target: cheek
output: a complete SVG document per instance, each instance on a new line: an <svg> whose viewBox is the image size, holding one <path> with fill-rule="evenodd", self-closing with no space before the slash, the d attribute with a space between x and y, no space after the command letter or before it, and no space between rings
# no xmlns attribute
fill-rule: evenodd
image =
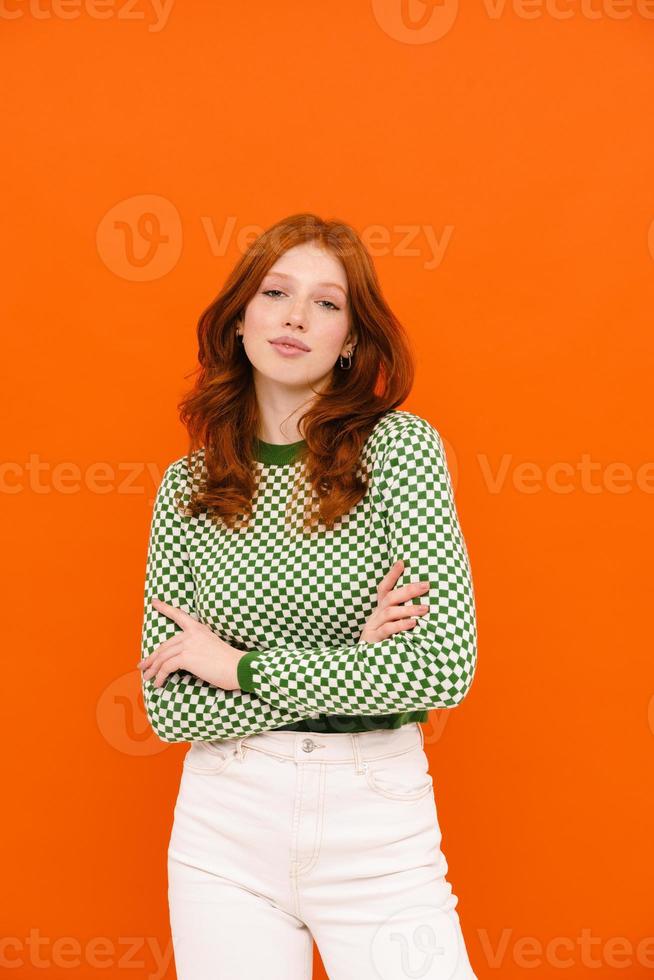
<svg viewBox="0 0 654 980"><path fill-rule="evenodd" d="M245 310L245 327L254 337L259 332L265 332L276 319L274 311L270 303L266 303L264 298L254 297Z"/></svg>
<svg viewBox="0 0 654 980"><path fill-rule="evenodd" d="M323 320L315 326L314 331L315 335L320 336L320 345L323 350L333 356L337 356L341 349L344 343L348 333L348 321L345 314L335 313L328 320Z"/></svg>

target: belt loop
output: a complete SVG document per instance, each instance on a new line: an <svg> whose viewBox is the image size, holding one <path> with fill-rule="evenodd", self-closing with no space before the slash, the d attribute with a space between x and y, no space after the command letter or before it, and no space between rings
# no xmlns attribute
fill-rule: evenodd
<svg viewBox="0 0 654 980"><path fill-rule="evenodd" d="M237 759L242 761L244 757L243 747L243 743L245 740L245 738L240 738L236 740L236 746L235 753Z"/></svg>
<svg viewBox="0 0 654 980"><path fill-rule="evenodd" d="M422 727L419 722L417 723L420 735L420 747L424 749L424 732Z"/></svg>
<svg viewBox="0 0 654 980"><path fill-rule="evenodd" d="M355 771L357 774L361 774L365 772L365 765L361 759L359 744L358 733L351 731L350 735L352 742L355 765Z"/></svg>

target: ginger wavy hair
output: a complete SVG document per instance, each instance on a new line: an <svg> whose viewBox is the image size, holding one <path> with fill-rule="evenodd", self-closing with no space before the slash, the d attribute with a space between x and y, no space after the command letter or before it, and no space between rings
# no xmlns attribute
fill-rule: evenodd
<svg viewBox="0 0 654 980"><path fill-rule="evenodd" d="M366 495L369 479L360 459L362 445L381 416L404 402L412 387L416 368L408 337L383 297L371 257L354 229L345 223L324 220L309 212L286 217L262 233L250 246L232 270L219 294L200 316L197 327L199 365L194 386L177 406L190 438L187 461L193 487L187 502L187 516L205 512L232 528L248 525L258 484L253 442L259 430L259 414L250 361L236 336L236 326L269 269L287 249L308 241L329 250L345 267L349 293L350 328L356 330L357 342L349 371L335 365L330 385L312 400L306 412L298 418L307 444L298 458L302 463L290 503L298 495L305 480L303 529L306 533L321 524L329 528ZM364 481L357 473L361 465Z"/></svg>

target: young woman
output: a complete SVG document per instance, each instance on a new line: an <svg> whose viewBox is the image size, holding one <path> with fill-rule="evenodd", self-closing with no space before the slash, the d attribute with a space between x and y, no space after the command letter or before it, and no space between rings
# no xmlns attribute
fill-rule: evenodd
<svg viewBox="0 0 654 980"><path fill-rule="evenodd" d="M412 388L413 363L405 333L384 300L369 254L351 227L302 213L281 221L256 239L198 323L199 371L194 388L179 406L190 437L189 452L166 468L155 500L147 558L141 666L145 709L156 734L166 742L188 741L168 852L168 898L178 980L304 980L311 977L314 939L330 980L415 977L474 980L447 871L421 725L430 708L453 708L466 696L476 668L477 638L473 585L441 437L426 419L398 408Z"/></svg>

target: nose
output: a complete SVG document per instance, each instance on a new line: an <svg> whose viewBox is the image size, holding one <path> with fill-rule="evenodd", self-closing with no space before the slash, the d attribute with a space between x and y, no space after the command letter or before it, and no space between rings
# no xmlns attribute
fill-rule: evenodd
<svg viewBox="0 0 654 980"><path fill-rule="evenodd" d="M286 321L290 326L297 327L304 327L307 315L306 313L304 301L298 297L286 311Z"/></svg>

